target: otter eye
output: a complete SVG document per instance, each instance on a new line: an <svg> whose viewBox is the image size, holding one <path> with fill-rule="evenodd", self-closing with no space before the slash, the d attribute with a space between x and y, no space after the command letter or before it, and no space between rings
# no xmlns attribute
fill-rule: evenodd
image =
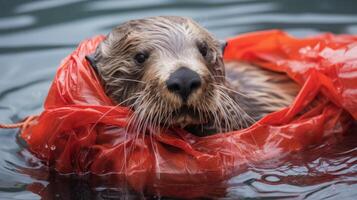
<svg viewBox="0 0 357 200"><path fill-rule="evenodd" d="M134 58L137 63L141 64L145 62L148 57L148 54L142 53L137 53Z"/></svg>
<svg viewBox="0 0 357 200"><path fill-rule="evenodd" d="M206 57L208 50L208 48L206 43L201 43L199 44L198 45L198 49L202 56L205 57Z"/></svg>

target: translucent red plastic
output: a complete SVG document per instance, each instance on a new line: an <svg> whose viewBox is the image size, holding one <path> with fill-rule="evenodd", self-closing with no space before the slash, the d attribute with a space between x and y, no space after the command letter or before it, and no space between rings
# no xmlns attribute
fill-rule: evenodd
<svg viewBox="0 0 357 200"><path fill-rule="evenodd" d="M26 141L31 152L61 173L90 173L100 175L111 173L117 177L116 181L126 181L135 191L153 193L165 196L193 197L216 192L207 188L235 175L248 164L265 160L303 149L310 145L323 142L326 137L335 137L344 134L351 123L357 119L357 36L325 34L303 39L298 39L276 30L245 34L228 40L228 45L223 59L250 62L267 69L285 73L302 87L293 104L288 107L268 115L247 129L204 137L197 137L181 129L170 129L161 134L145 135L138 137L125 131L128 117L131 113L130 109L114 105L112 101L106 96L95 72L84 57L94 52L97 45L103 40L105 36L98 36L82 42L75 51L62 61L54 79L44 106L44 110L34 124L23 131L21 137ZM195 189L195 185L206 185L206 189L202 187Z"/></svg>

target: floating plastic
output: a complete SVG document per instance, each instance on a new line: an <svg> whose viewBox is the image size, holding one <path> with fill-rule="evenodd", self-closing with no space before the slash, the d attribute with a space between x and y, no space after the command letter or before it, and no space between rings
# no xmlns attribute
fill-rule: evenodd
<svg viewBox="0 0 357 200"><path fill-rule="evenodd" d="M357 36L325 34L303 39L294 38L281 31L274 30L245 34L228 40L228 45L223 59L250 62L267 69L285 73L301 86L301 90L292 104L288 107L268 115L247 129L226 133L221 133L205 137L198 137L180 129L169 129L160 134L149 134L138 137L125 131L128 117L131 113L130 109L114 105L112 101L106 96L95 72L84 57L93 52L105 36L98 36L82 42L75 51L62 61L54 79L44 106L44 110L36 121L30 126L24 129L21 136L27 143L30 151L60 173L68 173L104 175L108 174L115 175L111 181L124 182L135 191L163 196L187 197L208 196L218 191L210 189L214 185L228 179L243 170L248 164L262 161L304 149L310 145L321 143L328 137L338 137L344 134L351 123L357 119Z"/></svg>

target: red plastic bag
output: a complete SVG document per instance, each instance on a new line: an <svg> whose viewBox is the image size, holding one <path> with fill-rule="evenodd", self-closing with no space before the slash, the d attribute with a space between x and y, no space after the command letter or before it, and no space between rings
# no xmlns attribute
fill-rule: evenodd
<svg viewBox="0 0 357 200"><path fill-rule="evenodd" d="M248 61L271 70L284 72L303 87L291 106L268 115L247 129L204 137L198 137L179 129L169 129L164 133L137 137L126 132L127 119L131 112L128 108L115 106L105 94L97 77L91 66L86 61L85 56L92 53L104 37L98 36L82 42L76 50L63 61L57 72L45 103L44 110L36 122L24 130L21 136L27 143L31 152L61 173L70 173L115 174L117 181L126 181L131 187L140 192L147 192L167 196L191 197L209 194L216 191L206 190L201 185L209 187L234 175L248 163L257 162L291 152L300 150L309 145L322 142L325 137L341 135L357 117L357 36L325 34L305 39L296 39L280 31L273 30L246 34L229 40L224 57L228 60ZM194 187L200 185L200 190Z"/></svg>

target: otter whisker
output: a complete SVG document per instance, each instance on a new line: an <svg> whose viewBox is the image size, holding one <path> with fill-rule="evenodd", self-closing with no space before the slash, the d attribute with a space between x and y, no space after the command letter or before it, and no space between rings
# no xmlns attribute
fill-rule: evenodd
<svg viewBox="0 0 357 200"><path fill-rule="evenodd" d="M207 121L208 121L210 113L211 112L209 108L209 103L206 101L202 101L204 102L201 107L202 111L203 109L204 116L204 120ZM212 92L209 92L209 95L212 97L213 96ZM215 109L214 107L213 109Z"/></svg>
<svg viewBox="0 0 357 200"><path fill-rule="evenodd" d="M120 81L123 80L123 81L127 81L139 83L146 84L146 82L144 81L137 80L133 79L123 78L114 78Z"/></svg>
<svg viewBox="0 0 357 200"><path fill-rule="evenodd" d="M231 99L231 101L232 107L236 109L236 113L237 111L241 116L242 119L245 124L245 127L247 127L251 125L253 123L255 123L255 119L254 119L240 106L238 102L234 101L230 96L226 94L226 97L230 99ZM243 116L244 115L246 116Z"/></svg>
<svg viewBox="0 0 357 200"><path fill-rule="evenodd" d="M150 128L152 125L152 123L154 115L155 115L154 110L156 110L156 105L154 102L153 104L154 98L152 98L148 101L151 103L148 103L146 107L147 107L145 111L143 112L146 113L145 116L145 118L142 129L145 130L147 130L149 126Z"/></svg>
<svg viewBox="0 0 357 200"><path fill-rule="evenodd" d="M89 132L92 132L94 128L99 122L101 120L111 112L117 108L118 107L120 106L118 105L115 106L111 108L100 116L96 121L91 127L89 130Z"/></svg>
<svg viewBox="0 0 357 200"><path fill-rule="evenodd" d="M155 126L158 127L160 126L160 122L163 120L164 113L162 112L163 110L163 101L160 101L159 107L158 110L160 112L156 112L156 116L157 116L155 119ZM161 124L163 126L165 126L165 124Z"/></svg>
<svg viewBox="0 0 357 200"><path fill-rule="evenodd" d="M243 121L245 124L247 128L250 124L249 125L246 119L247 118L242 117L242 119L245 121ZM244 113L248 116L250 116L246 113L244 111L244 110L240 108L238 104L237 103L237 107L234 107L241 110L242 111L244 112L241 113ZM257 145L257 143L255 138L252 134L251 136L255 144ZM256 121L252 119L251 123L252 122L254 122ZM228 94L227 97L229 97Z"/></svg>
<svg viewBox="0 0 357 200"><path fill-rule="evenodd" d="M244 109L242 109L238 102L237 102L228 95L227 93L223 92L223 93L227 100L229 100L229 102L232 102L234 106L232 107L236 107L237 105L237 109L238 109L242 112L246 114L250 119L251 120L254 122L256 121L247 113L246 112ZM211 84L222 89L230 91L240 95L244 96L248 98L252 98L248 96L239 92L226 87L221 85L213 84Z"/></svg>
<svg viewBox="0 0 357 200"><path fill-rule="evenodd" d="M148 104L144 104L148 101L146 99L148 95L147 94L140 97L138 101L136 101L137 107L136 105L137 109L135 111L135 115L133 115L132 123L132 127L134 124L134 134L135 132L134 141L133 140L134 144L136 142L140 135L142 135L142 139L144 139L146 131L148 128L147 126L148 122L147 113L147 109L151 107L146 105ZM149 131L149 135L151 132L152 131ZM132 148L129 150L132 151ZM150 102L151 102L150 98L149 101Z"/></svg>
<svg viewBox="0 0 357 200"><path fill-rule="evenodd" d="M152 119L152 122L151 123L153 128L154 134L156 134L160 132L160 125L161 115L162 117L161 112L154 112ZM155 109L156 110L161 110L162 105L161 102L158 104L156 104Z"/></svg>
<svg viewBox="0 0 357 200"><path fill-rule="evenodd" d="M216 112L218 109L216 105L216 104L218 101L216 103L212 103L207 101L203 101L201 102L203 103L199 104L201 112L202 111L204 119L208 123L211 116L213 119L212 124L214 127L218 127L220 130L218 131L222 132L221 129L221 124L220 126L221 121L218 116ZM212 94L211 90L208 94L208 95L212 97L217 95ZM211 107L214 106L213 108Z"/></svg>
<svg viewBox="0 0 357 200"><path fill-rule="evenodd" d="M132 106L134 109L135 107L134 112L131 116L128 123L130 128L134 128L130 131L132 131L136 134L140 134L140 132L138 128L138 126L141 122L142 121L141 114L142 114L141 110L143 109L142 106L142 100L143 95L142 95L138 98L136 99Z"/></svg>
<svg viewBox="0 0 357 200"><path fill-rule="evenodd" d="M166 126L167 126L168 123L172 121L172 112L168 112L169 105L167 101L165 101L165 102L164 106L165 105L163 109L165 112L164 114L162 111L162 116L165 120L163 121L163 125Z"/></svg>
<svg viewBox="0 0 357 200"><path fill-rule="evenodd" d="M133 96L128 98L119 104L120 105L124 104L125 102L131 100L135 99L135 100L132 104L128 105L128 107L133 108L136 106L134 105L138 105L138 101L140 101L140 96L141 98L142 94L143 93L139 92L133 95ZM135 114L135 109L134 112ZM132 116L134 116L133 114ZM131 117L130 119L132 119ZM130 123L130 120L129 121Z"/></svg>
<svg viewBox="0 0 357 200"><path fill-rule="evenodd" d="M221 110L221 115L223 118L226 131L228 131L232 130L231 128L232 120L229 119L231 119L231 115L230 117L229 114L228 106L224 106L221 104L217 104L219 108L220 112ZM223 98L225 97L221 94L220 96ZM225 101L229 102L228 100Z"/></svg>
<svg viewBox="0 0 357 200"><path fill-rule="evenodd" d="M107 115L111 112L117 108L122 105L122 103L126 102L125 101L123 102L118 104L113 107L104 113L92 126L90 130L91 132L93 129L99 122L101 120ZM134 96L131 97L126 100L126 101L132 98L138 97L134 95Z"/></svg>
<svg viewBox="0 0 357 200"><path fill-rule="evenodd" d="M243 124L245 125L243 126L248 127L250 123L248 123L248 119L249 120L249 122L255 122L255 120L247 113L246 113L244 109L242 109L238 102L234 101L229 95L223 92L221 92L221 96L222 94L229 105L230 104L231 109L233 109L233 111L238 118L239 118L239 122L245 123ZM210 84L217 88L217 90L221 91L220 89L228 90L229 91L234 93L245 97L250 98L250 97L237 91L233 90L222 85L214 84ZM242 128L242 124L238 124L238 128ZM242 116L243 114L247 116L246 117ZM247 119L245 118L249 118Z"/></svg>
<svg viewBox="0 0 357 200"><path fill-rule="evenodd" d="M245 117L244 119L243 114L246 111L238 109L240 108L239 104L234 101L226 93L222 92L221 94L223 99L225 99L227 103L234 115L234 116L238 117L236 118L238 119L233 121L236 128L238 125L238 128L243 128L242 124L240 123L245 121ZM246 124L245 124L246 126L248 125Z"/></svg>
<svg viewBox="0 0 357 200"><path fill-rule="evenodd" d="M244 123L245 127L246 127L250 126L248 125L246 117L250 117L249 116L244 110L240 109L240 108L239 104L232 99L229 95L224 92L220 90L218 90L220 95L220 97L224 99L227 105L227 109L224 109L225 113L229 115L228 106L231 112L233 112L233 115L237 117L235 121L234 119L235 119L234 117L233 120L229 120L229 124L230 123L235 126L232 127L244 128L242 126L242 123ZM243 115L244 113L246 116L245 118ZM232 118L228 118L231 119L232 119Z"/></svg>
<svg viewBox="0 0 357 200"><path fill-rule="evenodd" d="M140 93L138 94L133 94L133 96L129 97L123 101L122 101L117 105L121 106L128 102L129 101L133 100L134 99L138 99L136 98L140 97L141 94ZM131 108L135 102L134 102L131 104L127 105L127 107Z"/></svg>
<svg viewBox="0 0 357 200"><path fill-rule="evenodd" d="M216 112L211 112L211 113L213 117L214 122L213 122L215 127L218 127L219 128L219 132L223 132L222 129L221 121ZM221 109L220 111L219 106L218 108L217 105L215 110L221 112Z"/></svg>
<svg viewBox="0 0 357 200"><path fill-rule="evenodd" d="M211 83L212 86L213 84L213 86L221 88L229 91L239 95L243 96L247 98L251 98L249 95L245 94L242 93L232 89L225 86Z"/></svg>
<svg viewBox="0 0 357 200"><path fill-rule="evenodd" d="M223 119L218 121L219 123L220 124L216 124L221 128L223 128L221 122L224 122L225 127L227 124L227 117L224 109L222 105L222 104L217 102L216 105L218 113L220 117L217 116L217 118L217 119L221 118ZM219 96L220 102L222 102L221 97L222 96ZM227 129L227 127L224 128ZM222 130L219 131L222 132ZM217 115L217 112L216 114Z"/></svg>
<svg viewBox="0 0 357 200"><path fill-rule="evenodd" d="M142 98L141 102L142 102L139 109L137 109L140 113L138 114L141 120L139 124L137 126L139 131L141 131L145 132L149 125L151 128L153 121L153 117L155 113L154 113L156 109L155 98L154 96L149 94L150 93L146 93Z"/></svg>
<svg viewBox="0 0 357 200"><path fill-rule="evenodd" d="M135 130L137 134L144 132L143 127L144 120L146 112L144 111L148 108L146 108L147 102L143 103L142 104L144 97L143 99L143 95L138 102L138 103L133 106L135 106L134 119Z"/></svg>
<svg viewBox="0 0 357 200"><path fill-rule="evenodd" d="M220 78L224 77L225 78L227 76L223 75L211 75L212 77L216 77Z"/></svg>

